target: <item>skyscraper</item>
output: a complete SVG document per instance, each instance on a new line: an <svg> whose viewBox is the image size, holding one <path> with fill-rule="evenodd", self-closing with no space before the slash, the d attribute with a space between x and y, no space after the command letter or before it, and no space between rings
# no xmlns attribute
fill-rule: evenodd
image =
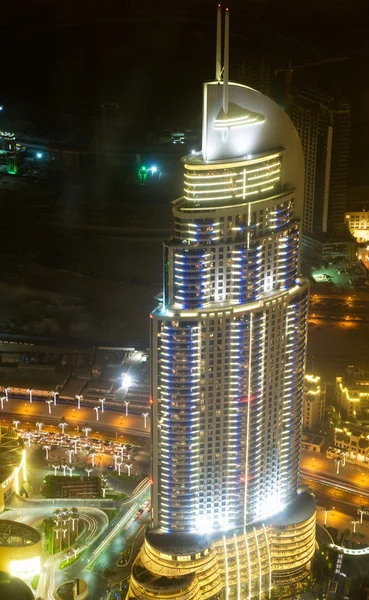
<svg viewBox="0 0 369 600"><path fill-rule="evenodd" d="M315 549L315 502L308 493L298 494L298 473L306 340L308 291L307 282L299 276L300 218L303 192L303 157L298 135L286 113L271 100L253 89L228 81L228 10L225 22L224 64L222 69L220 46L220 11L218 7L216 80L204 84L203 137L201 152L184 158L184 196L173 202L173 235L164 246L164 285L162 303L151 315L152 361L152 525L133 568L129 596L133 598L160 598L172 593L184 598L242 597L249 598L268 596L274 584L302 577Z"/></svg>
<svg viewBox="0 0 369 600"><path fill-rule="evenodd" d="M299 134L303 149L305 161L305 183L304 212L302 218L304 236L323 240L322 234L327 234L328 238L338 239L344 235L348 172L350 133L350 107L346 99L338 92L323 92L305 86L296 94L291 107L291 118Z"/></svg>

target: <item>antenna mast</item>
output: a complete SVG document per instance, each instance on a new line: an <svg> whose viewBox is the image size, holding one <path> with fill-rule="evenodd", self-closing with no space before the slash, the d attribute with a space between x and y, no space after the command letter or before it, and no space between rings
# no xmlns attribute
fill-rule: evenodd
<svg viewBox="0 0 369 600"><path fill-rule="evenodd" d="M221 79L221 23L222 19L221 14L221 4L218 4L217 13L217 21L216 44L216 70L215 79L220 82Z"/></svg>
<svg viewBox="0 0 369 600"><path fill-rule="evenodd" d="M224 44L224 56L223 79L223 110L226 115L228 112L228 92L229 70L229 11L227 7L225 10L225 21Z"/></svg>

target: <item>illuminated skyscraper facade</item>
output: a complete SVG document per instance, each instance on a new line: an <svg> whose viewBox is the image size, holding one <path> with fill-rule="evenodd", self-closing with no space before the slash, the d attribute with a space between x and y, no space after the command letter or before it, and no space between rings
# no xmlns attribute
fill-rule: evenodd
<svg viewBox="0 0 369 600"><path fill-rule="evenodd" d="M315 506L312 496L297 493L306 341L308 285L299 275L300 222L303 188L303 157L297 134L287 115L268 98L245 86L228 82L228 16L226 12L224 70L220 65L220 22L218 18L217 69L216 81L204 84L203 151L184 159L184 196L173 203L173 235L164 246L164 286L162 302L152 316L152 527L131 575L130 597L159 597L167 595L158 583L158 575L171 579L165 583L175 587L182 576L181 596L190 598L233 597L261 597L269 594L274 582L300 577L313 555L315 540Z"/></svg>

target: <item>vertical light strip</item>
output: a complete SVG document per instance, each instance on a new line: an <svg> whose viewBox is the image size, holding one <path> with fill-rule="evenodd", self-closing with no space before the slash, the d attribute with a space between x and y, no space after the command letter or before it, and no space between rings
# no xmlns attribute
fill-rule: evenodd
<svg viewBox="0 0 369 600"><path fill-rule="evenodd" d="M247 513L248 491L248 466L249 444L250 420L250 407L251 385L251 375L252 353L253 314L250 311L250 327L249 350L249 358L248 381L248 391L247 414L246 439L245 473L245 480L244 503L244 524L246 527L247 521Z"/></svg>
<svg viewBox="0 0 369 600"><path fill-rule="evenodd" d="M269 587L268 596L269 600L271 598L272 584L272 574L271 561L269 544L269 540L267 534L267 532L264 524L262 524L264 534L266 543L268 560L269 570Z"/></svg>
<svg viewBox="0 0 369 600"><path fill-rule="evenodd" d="M244 528L244 534L246 553L247 557L248 573L248 600L251 600L252 586L252 576L250 560L250 556L246 528Z"/></svg>
<svg viewBox="0 0 369 600"><path fill-rule="evenodd" d="M228 600L229 587L228 574L228 562L227 547L226 538L224 535L223 537L224 551L225 567L226 587L226 600Z"/></svg>
<svg viewBox="0 0 369 600"><path fill-rule="evenodd" d="M260 552L257 534L256 528L255 527L253 528L255 539L257 552L259 565L259 599L261 600L262 596L262 572L261 561Z"/></svg>
<svg viewBox="0 0 369 600"><path fill-rule="evenodd" d="M243 198L245 201L246 195L246 169L244 169L243 172Z"/></svg>
<svg viewBox="0 0 369 600"><path fill-rule="evenodd" d="M233 539L234 537L235 551L236 556L237 572L237 599L240 600L241 596L241 591L240 570L239 555L238 548L237 537L235 533L234 532Z"/></svg>

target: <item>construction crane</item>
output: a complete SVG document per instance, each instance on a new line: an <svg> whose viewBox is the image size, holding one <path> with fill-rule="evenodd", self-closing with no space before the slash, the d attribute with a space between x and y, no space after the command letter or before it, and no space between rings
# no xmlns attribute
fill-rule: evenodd
<svg viewBox="0 0 369 600"><path fill-rule="evenodd" d="M286 109L287 113L291 105L291 94L292 74L294 70L308 68L316 66L349 60L349 57L340 57L338 58L325 58L317 59L313 61L309 62L301 62L295 63L291 60L290 60L279 68L274 71L275 76L282 72L285 72L285 87Z"/></svg>

